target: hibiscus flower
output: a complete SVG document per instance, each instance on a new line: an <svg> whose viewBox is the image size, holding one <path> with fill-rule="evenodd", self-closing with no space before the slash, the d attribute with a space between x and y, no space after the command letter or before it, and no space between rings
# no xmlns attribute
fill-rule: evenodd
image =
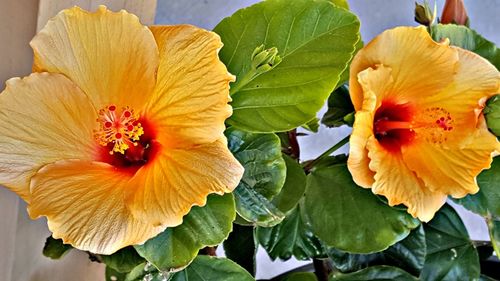
<svg viewBox="0 0 500 281"><path fill-rule="evenodd" d="M162 232L165 228L179 225L192 206L204 206L208 194L231 192L237 185L244 170L228 149L223 132L225 128L224 121L233 113L229 103L229 83L234 80L217 56L222 44L217 34L188 25L144 27L137 17L124 11L114 13L101 6L96 12L90 13L77 7L62 11L31 41L34 52L34 73L27 77L10 79L4 92L0 93L0 183L17 193L28 203L28 212L33 219L46 215L52 235L80 249L102 254L110 254L128 245L140 244Z"/></svg>
<svg viewBox="0 0 500 281"><path fill-rule="evenodd" d="M362 187L371 188L373 193L385 196L391 206L401 204L407 205L409 213L423 221L429 221L444 203L448 194L457 199L478 191L476 176L491 165L492 156L500 150L499 142L487 129L482 111L486 100L499 91L500 75L496 68L487 61L474 53L449 45L448 41L441 43L434 42L424 27L399 27L382 33L360 51L353 60L350 72L350 94L356 111L353 129L348 166L355 182Z"/></svg>

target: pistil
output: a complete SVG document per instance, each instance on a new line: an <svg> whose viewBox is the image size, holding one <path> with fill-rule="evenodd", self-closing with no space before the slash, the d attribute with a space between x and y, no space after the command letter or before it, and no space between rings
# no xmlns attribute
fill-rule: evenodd
<svg viewBox="0 0 500 281"><path fill-rule="evenodd" d="M99 144L103 146L111 146L109 153L112 155L116 152L123 154L130 148L138 145L139 137L144 134L144 130L133 110L128 107L124 107L119 112L114 104L100 110L97 120L99 124L99 129L94 132L94 135Z"/></svg>
<svg viewBox="0 0 500 281"><path fill-rule="evenodd" d="M394 121L390 120L386 117L376 121L374 125L375 133L378 134L384 135L388 132L392 130L403 129L407 129L412 130L413 128L413 124L412 122L404 121Z"/></svg>

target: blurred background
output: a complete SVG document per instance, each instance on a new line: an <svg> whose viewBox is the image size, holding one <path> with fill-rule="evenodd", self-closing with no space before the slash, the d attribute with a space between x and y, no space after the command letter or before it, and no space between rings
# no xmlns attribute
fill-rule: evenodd
<svg viewBox="0 0 500 281"><path fill-rule="evenodd" d="M116 1L104 0L61 0L27 0L0 0L0 90L4 89L4 81L11 77L28 75L31 71L32 54L28 44L38 27L43 26L48 19L59 10L74 5L92 8L100 4L106 4L112 9L124 8L139 15L144 24L177 24L188 23L211 30L216 24L239 9L260 1L254 0L148 0L133 1L121 0ZM103 266L90 262L85 254L75 251L71 252L61 260L53 261L42 256L41 251L48 233L45 220L32 221L28 219L25 206L16 195L0 187L0 264L0 281L56 281L60 280L91 281L104 280ZM403 25L417 25L413 20L415 0L348 0L352 11L360 17L362 38L366 43L385 29ZM500 24L500 0L465 0L471 27L491 41L500 46L500 34L497 29ZM319 133L300 138L303 160L314 158L351 132L349 127L331 129L321 126ZM271 261L265 252L261 249L257 258L257 278L270 278L288 270L307 263L291 260L287 262ZM455 205L460 213L473 240L489 240L486 226L481 218ZM444 0L437 0L438 16L444 4ZM344 147L339 153L347 153L348 148ZM323 116L324 108L317 117ZM58 2L67 2L59 6Z"/></svg>

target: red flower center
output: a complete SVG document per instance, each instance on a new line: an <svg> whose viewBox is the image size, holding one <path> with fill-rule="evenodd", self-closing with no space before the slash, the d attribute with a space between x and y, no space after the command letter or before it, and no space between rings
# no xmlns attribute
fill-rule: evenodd
<svg viewBox="0 0 500 281"><path fill-rule="evenodd" d="M120 112L115 105L111 105L99 111L99 116L97 120L100 128L93 133L100 146L98 153L97 160L103 162L108 163L118 168L123 171L134 173L141 167L151 161L156 154L159 148L159 144L155 141L156 134L153 128L145 118L137 117L132 109L124 107Z"/></svg>
<svg viewBox="0 0 500 281"><path fill-rule="evenodd" d="M401 146L406 145L412 142L415 136L415 132L413 128L413 108L408 104L399 104L389 101L384 101L375 114L373 126L374 135L382 146L389 151L400 151Z"/></svg>

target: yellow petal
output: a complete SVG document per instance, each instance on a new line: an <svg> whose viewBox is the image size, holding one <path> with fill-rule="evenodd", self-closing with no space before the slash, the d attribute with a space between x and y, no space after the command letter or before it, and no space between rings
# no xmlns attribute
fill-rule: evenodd
<svg viewBox="0 0 500 281"><path fill-rule="evenodd" d="M125 191L136 187L127 182L129 177L116 171L114 167L107 164L96 162L73 160L66 160L47 165L34 176L31 185L32 193L32 200L28 208L30 216L34 219L40 216L47 216L49 229L53 232L54 238L61 238L64 242L82 250L100 254L110 254L129 245L140 244L160 233L165 228L155 227L135 219L125 206L124 197Z"/></svg>
<svg viewBox="0 0 500 281"><path fill-rule="evenodd" d="M34 70L62 73L76 83L89 97L98 109L110 104L116 104L120 106L128 106L140 110L154 89L155 81L155 72L158 66L158 50L152 34L148 28L141 25L137 17L124 11L113 13L101 5L96 12L91 13L76 7L62 11L45 26L35 37L31 43L34 53Z"/></svg>
<svg viewBox="0 0 500 281"><path fill-rule="evenodd" d="M356 184L365 188L370 188L374 182L374 177L375 173L369 169L369 164L370 160L368 157L368 151L366 147L368 139L373 135L373 114L365 111L358 111L355 115L355 120L349 144L350 148L349 156L347 164L354 181Z"/></svg>
<svg viewBox="0 0 500 281"><path fill-rule="evenodd" d="M381 64L392 69L392 76L394 80L393 90L400 98L398 103L406 103L426 96L435 94L452 82L458 59L457 51L446 44L441 44L434 42L424 27L399 27L385 31L374 39L361 50L357 54L353 60L350 70L350 88L351 98L356 110L360 110L363 99L363 91L356 74L366 69Z"/></svg>
<svg viewBox="0 0 500 281"><path fill-rule="evenodd" d="M441 207L445 203L447 196L442 192L429 190L418 176L408 168L400 153L390 152L379 144L375 137L371 137L368 141L367 147L369 151L368 155L371 160L370 165L370 169L375 171L375 181L372 187L372 192L387 197L390 206L401 204L408 206L408 211L412 216L417 217L421 220L427 222L431 220L434 215Z"/></svg>
<svg viewBox="0 0 500 281"><path fill-rule="evenodd" d="M462 147L445 147L425 142L419 142L410 146L406 146L402 148L402 152L404 160L408 167L418 175L429 189L451 195L456 198L460 198L465 196L470 193L476 193L479 189L476 181L476 177L482 170L490 167L492 161L493 151L498 150L500 146L496 137L489 132L482 115L480 125L473 134L469 136Z"/></svg>
<svg viewBox="0 0 500 281"><path fill-rule="evenodd" d="M358 73L358 81L363 90L363 96L362 105L360 109L369 112L374 112L380 105L384 99L392 99L396 100L398 97L398 93L392 90L394 80L391 74L392 70L390 68L383 65L376 65L375 68L368 68Z"/></svg>
<svg viewBox="0 0 500 281"><path fill-rule="evenodd" d="M500 74L496 68L485 59L471 52L458 48L453 47L459 53L459 61L457 71L452 82L445 88L436 95L428 96L424 99L419 100L417 107L421 110L415 117L421 122L426 122L434 123L435 119L427 120L425 110L437 108L451 116L450 126L455 129L446 133L446 146L456 145L460 147L460 143L473 133L478 125L478 116L481 112L487 99L498 92L500 85ZM423 129L422 134L429 134L431 131Z"/></svg>
<svg viewBox="0 0 500 281"><path fill-rule="evenodd" d="M393 93L391 89L393 81L391 74L391 69L382 65L377 65L376 69L370 68L358 73L358 80L363 89L364 95L361 110L356 112L355 116L355 120L352 133L350 139L350 150L348 162L348 168L356 184L366 188L370 188L374 182L374 177L375 173L369 169L369 164L368 151L366 147L368 139L373 135L374 112L380 105L380 100Z"/></svg>
<svg viewBox="0 0 500 281"><path fill-rule="evenodd" d="M36 73L22 79L18 78L9 79L5 91L0 94L0 184L4 185L20 195L25 200L29 201L29 180L41 166L62 159L92 159L95 145L92 133L95 125L96 112L87 96L73 83L61 74Z"/></svg>
<svg viewBox="0 0 500 281"><path fill-rule="evenodd" d="M134 184L138 188L128 193L127 199L131 210L134 215L155 225L174 226L182 224L182 217L188 213L192 206L205 206L207 195L213 193L221 194L230 192L238 185L243 173L243 168L228 150L225 139L221 139L211 144L202 145L187 149L174 149L162 148L157 157L153 160L151 165L144 167L138 171L133 180Z"/></svg>
<svg viewBox="0 0 500 281"><path fill-rule="evenodd" d="M179 147L214 142L222 136L225 129L224 120L230 116L232 112L229 102L229 83L233 80L233 76L229 74L225 66L218 58L218 51L223 46L218 34L187 25L177 26L155 26L151 27L160 51L160 66L158 72L158 81L153 98L150 100L147 112L148 117L159 127L159 133L162 144L172 147Z"/></svg>

